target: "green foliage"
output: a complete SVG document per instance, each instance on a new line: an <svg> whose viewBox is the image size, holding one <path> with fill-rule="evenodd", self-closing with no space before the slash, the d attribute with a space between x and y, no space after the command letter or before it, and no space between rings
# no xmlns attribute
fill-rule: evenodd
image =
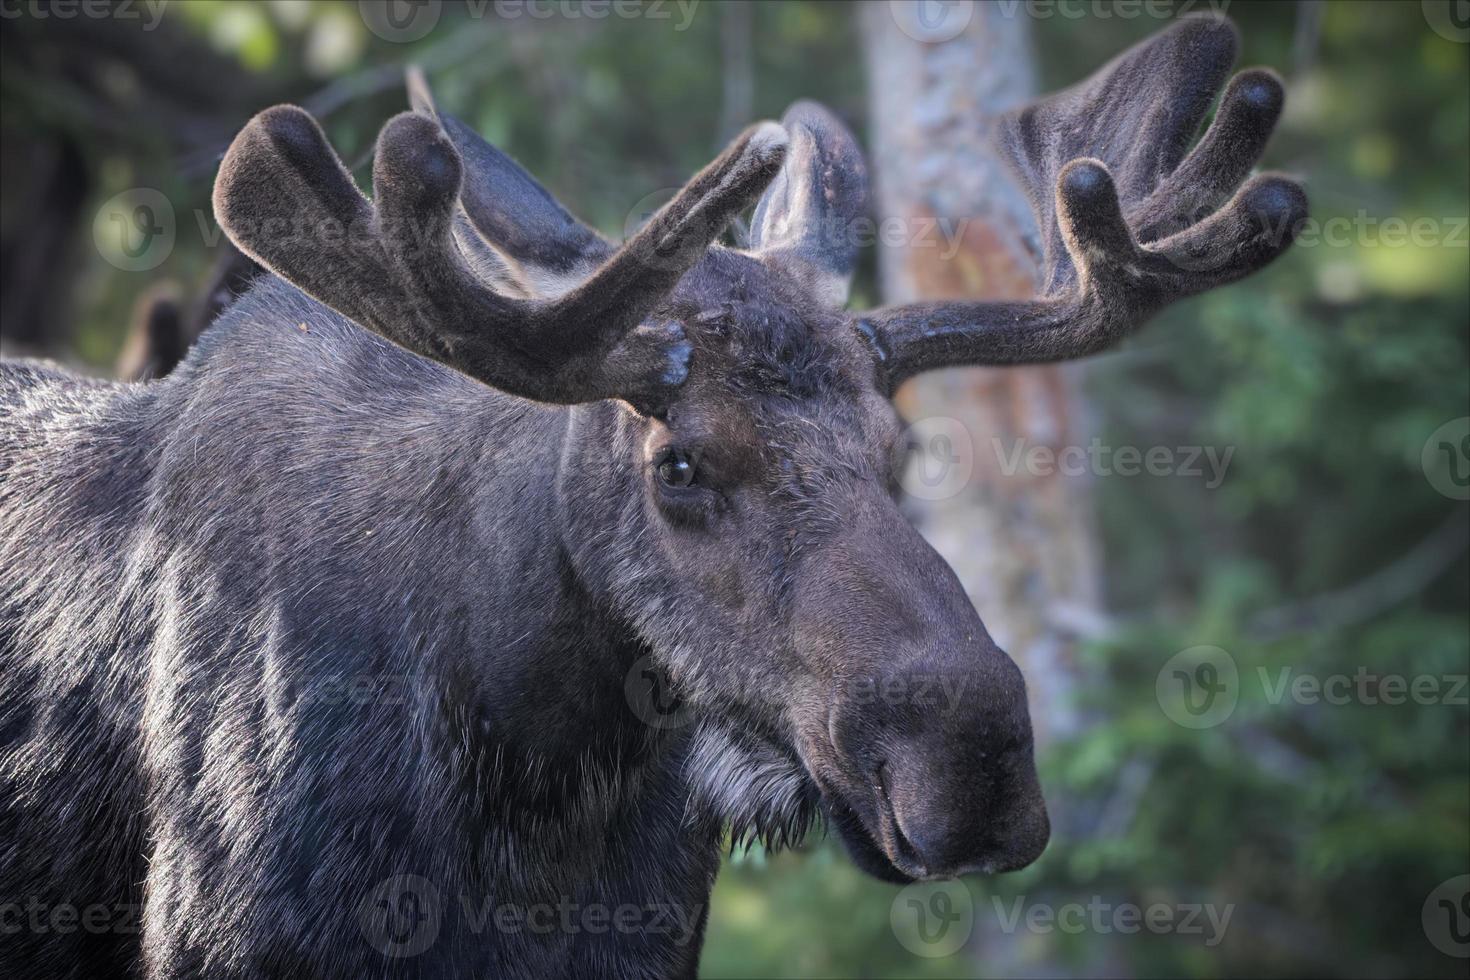
<svg viewBox="0 0 1470 980"><path fill-rule="evenodd" d="M1315 65L1288 79L1290 109L1266 163L1306 175L1318 236L1248 284L1207 296L1163 317L1125 354L1101 361L1092 373L1094 392L1112 444L1234 447L1227 478L1216 491L1179 479L1100 480L1097 486L1113 607L1134 612L1137 626L1095 646L1087 660L1090 721L1075 739L1048 747L1050 788L1073 813L1105 812L1119 800L1122 773L1141 765L1148 781L1128 803L1131 819L1107 837L1061 832L1041 864L1041 888L1060 897L1086 887L1126 897L1164 888L1237 905L1230 933L1214 950L1168 937L1139 936L1127 946L1130 969L1144 975L1462 975L1462 966L1427 944L1419 914L1430 889L1470 867L1470 715L1464 703L1380 703L1383 691L1371 681L1342 704L1292 695L1282 680L1371 677L1433 678L1447 694L1470 665L1466 612L1470 581L1463 548L1432 565L1415 561L1416 544L1463 532L1451 520L1466 507L1437 493L1421 470L1420 453L1433 430L1470 409L1466 239L1467 51L1428 32L1415 6L1336 4L1328 6ZM1240 672L1240 702L1225 723L1202 732L1180 727L1164 716L1153 697L1156 673L1172 653L1203 643L1228 649ZM1246 41L1245 59L1291 66L1286 5L1238 11ZM1433 233L1398 244L1383 219L1432 217ZM1079 969L1098 960L1092 936L1082 936L1062 955ZM1284 607L1311 614L1296 630L1270 629ZM1303 598L1336 593L1341 601L1303 605Z"/></svg>

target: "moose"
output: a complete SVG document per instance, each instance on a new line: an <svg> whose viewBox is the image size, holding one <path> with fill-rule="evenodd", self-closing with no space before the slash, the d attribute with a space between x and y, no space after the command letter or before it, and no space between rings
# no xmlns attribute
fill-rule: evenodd
<svg viewBox="0 0 1470 980"><path fill-rule="evenodd" d="M1042 276L1028 302L924 302L855 313L844 310L868 190L858 143L834 114L808 101L746 130L620 247L578 221L508 157L437 106L422 76L409 75L410 106L379 133L368 199L305 111L280 105L253 117L224 154L213 193L214 213L233 244L264 269L167 377L137 385L80 378L49 364L13 361L0 371L0 972L9 977L662 977L693 976L725 842L793 845L817 823L832 828L860 868L894 883L1020 869L1049 842L1022 673L990 638L956 577L899 511L904 429L890 398L906 378L949 365L1012 365L1080 357L1113 345L1169 302L1242 278L1282 254L1306 211L1303 190L1283 175L1250 174L1282 108L1282 84L1264 68L1230 75L1237 35L1223 19L1184 18L1082 83L1004 117L995 138L1033 202ZM633 707L642 678L656 675L678 701L677 724ZM726 226L753 206L748 235L725 239Z"/></svg>

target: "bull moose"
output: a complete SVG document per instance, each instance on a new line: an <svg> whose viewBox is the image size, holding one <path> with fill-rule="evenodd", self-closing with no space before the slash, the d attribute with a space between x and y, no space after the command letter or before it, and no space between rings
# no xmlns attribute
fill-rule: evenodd
<svg viewBox="0 0 1470 980"><path fill-rule="evenodd" d="M1306 210L1302 189L1284 176L1250 174L1283 105L1279 79L1257 68L1228 81L1237 38L1225 20L1188 17L1112 62L1086 82L1000 119L995 137L1033 201L1042 277L1028 302L926 302L855 313L844 311L867 190L857 141L831 113L808 101L746 131L619 248L577 221L514 162L436 106L423 78L410 75L411 106L379 133L369 201L304 110L280 105L252 118L224 155L213 194L216 217L235 246L266 269L167 377L140 385L89 380L23 360L0 366L0 903L6 903L0 969L6 977L661 977L694 975L723 840L792 844L818 820L834 829L859 867L893 883L1019 868L1037 859L1049 839L1021 671L991 640L953 573L899 512L897 482L904 428L889 399L902 381L931 368L1054 361L1103 350L1169 302L1243 277L1283 253ZM677 697L677 723L633 706L644 675L666 684L643 708ZM726 225L753 204L748 241L721 242Z"/></svg>

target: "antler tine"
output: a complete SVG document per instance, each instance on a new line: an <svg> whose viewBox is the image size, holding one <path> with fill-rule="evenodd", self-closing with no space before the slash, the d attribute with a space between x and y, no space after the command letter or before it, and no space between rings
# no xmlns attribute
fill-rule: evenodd
<svg viewBox="0 0 1470 980"><path fill-rule="evenodd" d="M372 322L393 305L392 290L381 274L387 262L374 231L374 214L314 119L296 106L282 105L265 110L250 121L227 149L213 190L213 207L218 221L232 242L245 254L293 282L318 299L359 322ZM355 240L356 247L346 247L348 238Z"/></svg>
<svg viewBox="0 0 1470 980"><path fill-rule="evenodd" d="M442 126L463 160L466 176L460 187L460 203L468 222L479 235L480 242L469 242L468 247L489 245L511 265L517 284L532 294L573 284L586 277L615 250L608 242L565 210L547 191L507 155L483 139L460 120L439 110L427 80L419 68L410 66L405 75L412 110Z"/></svg>
<svg viewBox="0 0 1470 980"><path fill-rule="evenodd" d="M864 328L878 345L891 388L922 370L966 364L1020 364L1084 356L1111 345L1170 302L1233 281L1260 269L1287 249L1306 214L1306 197L1300 186L1282 175L1259 175L1235 190L1256 163L1283 108L1280 79L1265 69L1243 71L1230 82L1213 123L1191 153L1187 144L1223 81L1236 47L1235 29L1224 19L1194 16L1117 58L1083 84L1005 117L998 126L1003 146L1033 203L1044 240L1042 290L1033 301L996 303L919 303L879 310L864 317Z"/></svg>
<svg viewBox="0 0 1470 980"><path fill-rule="evenodd" d="M496 293L466 265L453 236L462 177L461 158L436 116L405 112L389 121L380 134L374 166L375 208L362 197L316 122L301 109L283 105L260 114L248 124L226 154L215 190L215 208L223 229L241 249L299 288L390 340L500 389L537 400L566 403L618 397L655 412L687 372L690 347L677 326L639 329L639 325L703 253L731 217L753 200L780 167L786 144L785 131L770 123L750 128L577 289L553 301L520 299ZM296 234L282 234L286 215L293 215Z"/></svg>
<svg viewBox="0 0 1470 980"><path fill-rule="evenodd" d="M452 240L453 217L462 176L461 159L440 128L429 120L410 112L392 117L379 134L374 158L373 184L379 239L393 265L391 278L405 285L404 300L412 314L393 325L400 335L389 338L416 352L447 363L492 385L521 393L539 386L534 365L522 351L488 335L514 330L516 319L534 317L539 311L534 302L504 296L484 286L468 268ZM506 377L511 371L527 377Z"/></svg>
<svg viewBox="0 0 1470 980"><path fill-rule="evenodd" d="M568 309L589 316L647 305L653 295L664 295L700 257L733 217L754 201L781 169L789 139L784 129L772 121L747 127L718 158L693 178L601 267L597 274L560 301Z"/></svg>
<svg viewBox="0 0 1470 980"><path fill-rule="evenodd" d="M1171 301L1238 280L1271 262L1289 246L1306 211L1306 196L1297 184L1281 176L1263 175L1252 179L1222 210L1190 228L1150 246L1138 245L1125 223L1110 173L1098 160L1078 160L1067 166L1058 180L1058 219L1080 279L1070 294L1026 302L974 303L921 303L874 311L863 318L864 328L878 342L890 391L916 373L956 365L1009 365L1055 361L1089 355L1104 350Z"/></svg>
<svg viewBox="0 0 1470 980"><path fill-rule="evenodd" d="M1187 226L1228 199L1263 153L1284 104L1284 91L1280 78L1267 68L1243 70L1230 81L1215 117L1200 142L1176 170L1130 213L1130 224L1139 228L1138 239L1148 243Z"/></svg>

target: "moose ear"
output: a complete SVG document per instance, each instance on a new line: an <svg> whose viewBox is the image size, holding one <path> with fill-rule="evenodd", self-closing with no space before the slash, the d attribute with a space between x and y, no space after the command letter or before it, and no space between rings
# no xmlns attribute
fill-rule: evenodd
<svg viewBox="0 0 1470 980"><path fill-rule="evenodd" d="M868 171L860 149L852 133L831 111L812 101L793 103L781 120L791 139L786 163L757 205L752 224L751 248L763 262L779 265L802 280L824 304L838 309L845 304L858 250L855 222L866 213L868 197Z"/></svg>
<svg viewBox="0 0 1470 980"><path fill-rule="evenodd" d="M422 71L410 67L406 78L412 111L437 123L458 153L464 167L459 199L462 220L456 221L455 234L465 252L482 268L500 266L494 279L507 278L525 296L556 297L580 284L613 253L613 247L592 229L568 213L553 196L512 159L491 145L460 120L439 111ZM486 244L493 249L493 255L485 255Z"/></svg>

